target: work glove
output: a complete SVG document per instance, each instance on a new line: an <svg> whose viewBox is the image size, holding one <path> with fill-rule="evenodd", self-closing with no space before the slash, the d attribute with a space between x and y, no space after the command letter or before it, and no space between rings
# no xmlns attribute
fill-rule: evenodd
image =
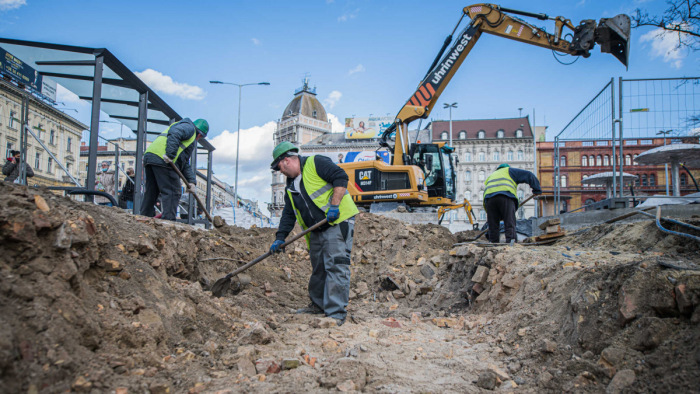
<svg viewBox="0 0 700 394"><path fill-rule="evenodd" d="M331 205L327 213L327 220L330 224L331 223L335 221L338 220L340 214L339 209L339 205Z"/></svg>
<svg viewBox="0 0 700 394"><path fill-rule="evenodd" d="M188 183L187 186L187 192L190 193L195 193L196 189L196 185L193 183Z"/></svg>
<svg viewBox="0 0 700 394"><path fill-rule="evenodd" d="M284 244L284 241L282 240L277 240L273 242L273 243L270 247L270 253L278 253L282 251L284 249L280 246Z"/></svg>
<svg viewBox="0 0 700 394"><path fill-rule="evenodd" d="M174 161L171 158L166 155L163 156L163 160L166 164L170 164Z"/></svg>

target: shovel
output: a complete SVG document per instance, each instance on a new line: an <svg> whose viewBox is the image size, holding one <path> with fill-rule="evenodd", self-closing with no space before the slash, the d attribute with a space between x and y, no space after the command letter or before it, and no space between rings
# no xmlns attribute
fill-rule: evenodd
<svg viewBox="0 0 700 394"><path fill-rule="evenodd" d="M214 283L211 289L212 293L215 297L222 297L229 289L231 285L231 278L245 271L254 265L267 258L273 254L270 251L260 256L254 260L247 263L243 266L228 274ZM323 220L294 236L280 246L280 250L303 236L323 225L327 223L327 219L323 219Z"/></svg>
<svg viewBox="0 0 700 394"><path fill-rule="evenodd" d="M488 228L481 232L474 238L468 241L468 242L472 242L477 240L482 236L488 232ZM535 196L534 194L521 202L516 210L520 208L527 202Z"/></svg>
<svg viewBox="0 0 700 394"><path fill-rule="evenodd" d="M197 202L199 207L201 208L205 215L208 221L216 227L222 227L224 223L223 219L217 216L218 220L214 220L206 209L205 206L198 195L195 193L191 193L195 198ZM187 185L189 183L185 177L179 169L174 163L175 162L170 162L170 166L174 169L182 181Z"/></svg>

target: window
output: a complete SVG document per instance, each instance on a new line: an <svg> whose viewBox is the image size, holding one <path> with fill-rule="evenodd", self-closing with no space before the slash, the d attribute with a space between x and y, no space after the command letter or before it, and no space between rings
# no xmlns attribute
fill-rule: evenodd
<svg viewBox="0 0 700 394"><path fill-rule="evenodd" d="M466 139L466 136L467 134L465 130L461 130L459 133L458 137L461 141L462 140Z"/></svg>
<svg viewBox="0 0 700 394"><path fill-rule="evenodd" d="M561 209L560 213L566 213L568 210L568 205L566 200L563 200L562 203L562 211Z"/></svg>
<svg viewBox="0 0 700 394"><path fill-rule="evenodd" d="M602 160L602 156L601 155L597 155L596 158L596 165L598 166L602 166L603 164Z"/></svg>
<svg viewBox="0 0 700 394"><path fill-rule="evenodd" d="M53 165L53 160L50 156L48 159L47 166L47 171L48 173L52 173Z"/></svg>
<svg viewBox="0 0 700 394"><path fill-rule="evenodd" d="M51 145L55 145L55 131L52 129L50 132L49 142Z"/></svg>
<svg viewBox="0 0 700 394"><path fill-rule="evenodd" d="M67 145L66 149L67 151L71 151L72 149L72 139L73 138L69 137L67 139Z"/></svg>
<svg viewBox="0 0 700 394"><path fill-rule="evenodd" d="M486 214L485 210L480 210L479 213L479 220L486 220Z"/></svg>
<svg viewBox="0 0 700 394"><path fill-rule="evenodd" d="M637 143L638 143L636 139L634 140L625 140L624 143L626 145L637 145Z"/></svg>
<svg viewBox="0 0 700 394"><path fill-rule="evenodd" d="M637 156L639 155L635 154L633 156L633 164L640 164L636 162Z"/></svg>
<svg viewBox="0 0 700 394"><path fill-rule="evenodd" d="M593 141L583 141L582 144L582 146L587 147L592 146L594 145Z"/></svg>
<svg viewBox="0 0 700 394"><path fill-rule="evenodd" d="M589 156L589 166L595 166L595 159L593 155Z"/></svg>
<svg viewBox="0 0 700 394"><path fill-rule="evenodd" d="M605 155L604 158L604 160L603 165L605 166L609 166L610 164L610 160L609 155Z"/></svg>
<svg viewBox="0 0 700 394"><path fill-rule="evenodd" d="M524 152L522 150L518 150L517 153L517 160L520 161L524 160Z"/></svg>
<svg viewBox="0 0 700 394"><path fill-rule="evenodd" d="M497 138L504 138L504 130L498 130L497 133Z"/></svg>
<svg viewBox="0 0 700 394"><path fill-rule="evenodd" d="M442 140L446 140L448 139L448 135L447 131L443 131L441 134L441 135L440 139Z"/></svg>
<svg viewBox="0 0 700 394"><path fill-rule="evenodd" d="M480 139L484 139L485 137L485 131L481 130L477 133L477 138Z"/></svg>
<svg viewBox="0 0 700 394"><path fill-rule="evenodd" d="M471 191L465 191L465 200L466 198L469 202L471 199Z"/></svg>
<svg viewBox="0 0 700 394"><path fill-rule="evenodd" d="M680 186L687 186L687 175L685 174L680 174Z"/></svg>
<svg viewBox="0 0 700 394"><path fill-rule="evenodd" d="M498 151L494 151L493 154L493 161L500 161L500 152Z"/></svg>
<svg viewBox="0 0 700 394"><path fill-rule="evenodd" d="M478 174L478 181L480 182L484 182L485 180L485 171L481 170Z"/></svg>
<svg viewBox="0 0 700 394"><path fill-rule="evenodd" d="M632 157L628 154L629 155L625 155L625 165L632 165Z"/></svg>
<svg viewBox="0 0 700 394"><path fill-rule="evenodd" d="M470 162L472 161L472 157L471 152L466 152L465 155L465 162Z"/></svg>
<svg viewBox="0 0 700 394"><path fill-rule="evenodd" d="M129 166L133 166L134 162L133 160L129 160Z"/></svg>
<svg viewBox="0 0 700 394"><path fill-rule="evenodd" d="M508 150L506 160L510 162L511 161L513 161L513 151Z"/></svg>
<svg viewBox="0 0 700 394"><path fill-rule="evenodd" d="M12 147L13 149L13 144L11 142L7 142L6 149L6 158L8 158L12 156L11 153Z"/></svg>
<svg viewBox="0 0 700 394"><path fill-rule="evenodd" d="M650 174L649 177L649 186L656 186L656 181L655 176L654 174Z"/></svg>
<svg viewBox="0 0 700 394"><path fill-rule="evenodd" d="M588 187L588 184L585 183L585 179L589 176L587 175L582 175L582 187Z"/></svg>
<svg viewBox="0 0 700 394"><path fill-rule="evenodd" d="M465 174L465 181L467 182L471 182L471 171L466 171Z"/></svg>
<svg viewBox="0 0 700 394"><path fill-rule="evenodd" d="M582 156L581 161L581 165L585 167L586 166L588 166L588 160L587 156L583 155L585 156Z"/></svg>
<svg viewBox="0 0 700 394"><path fill-rule="evenodd" d="M11 110L10 112L10 116L8 126L11 128L15 129L17 128L16 121L20 120L15 118L16 112Z"/></svg>
<svg viewBox="0 0 700 394"><path fill-rule="evenodd" d="M517 138L521 138L523 137L523 133L522 129L517 129L515 133L515 137Z"/></svg>
<svg viewBox="0 0 700 394"><path fill-rule="evenodd" d="M313 118L317 118L317 111L315 110L313 110L312 115Z"/></svg>
<svg viewBox="0 0 700 394"><path fill-rule="evenodd" d="M41 169L41 153L37 152L36 151L36 155L34 158L34 168L38 169L37 170Z"/></svg>
<svg viewBox="0 0 700 394"><path fill-rule="evenodd" d="M561 156L560 159L560 167L566 167L566 156Z"/></svg>
<svg viewBox="0 0 700 394"><path fill-rule="evenodd" d="M648 186L647 175L645 174L644 173L641 177L641 183L643 187Z"/></svg>
<svg viewBox="0 0 700 394"><path fill-rule="evenodd" d="M479 161L482 162L486 161L485 157L485 152L481 151L478 154Z"/></svg>
<svg viewBox="0 0 700 394"><path fill-rule="evenodd" d="M640 176L637 176L635 179L634 183L635 187L639 187L640 185Z"/></svg>
<svg viewBox="0 0 700 394"><path fill-rule="evenodd" d="M567 187L567 177L566 175L562 175L561 178L561 187Z"/></svg>
<svg viewBox="0 0 700 394"><path fill-rule="evenodd" d="M640 140L640 144L643 145L651 145L653 144L653 140Z"/></svg>
<svg viewBox="0 0 700 394"><path fill-rule="evenodd" d="M608 141L596 141L595 144L597 146L608 146Z"/></svg>

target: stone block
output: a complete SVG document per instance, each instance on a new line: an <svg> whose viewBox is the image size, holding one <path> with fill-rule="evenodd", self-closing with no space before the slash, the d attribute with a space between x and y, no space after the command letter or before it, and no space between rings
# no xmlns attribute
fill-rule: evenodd
<svg viewBox="0 0 700 394"><path fill-rule="evenodd" d="M474 282L482 284L486 283L486 282L488 278L489 270L487 267L483 266L478 266L476 271L471 280Z"/></svg>

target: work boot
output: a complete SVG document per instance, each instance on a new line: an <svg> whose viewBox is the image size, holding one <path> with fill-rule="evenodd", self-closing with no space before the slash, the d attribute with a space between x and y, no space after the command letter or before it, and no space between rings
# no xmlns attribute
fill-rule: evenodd
<svg viewBox="0 0 700 394"><path fill-rule="evenodd" d="M342 317L344 318L334 318L336 321L338 327L342 326L345 322L346 320L346 316Z"/></svg>
<svg viewBox="0 0 700 394"><path fill-rule="evenodd" d="M303 308L297 309L295 313L298 314L324 314L324 311L318 306L312 302L310 302L309 305Z"/></svg>

